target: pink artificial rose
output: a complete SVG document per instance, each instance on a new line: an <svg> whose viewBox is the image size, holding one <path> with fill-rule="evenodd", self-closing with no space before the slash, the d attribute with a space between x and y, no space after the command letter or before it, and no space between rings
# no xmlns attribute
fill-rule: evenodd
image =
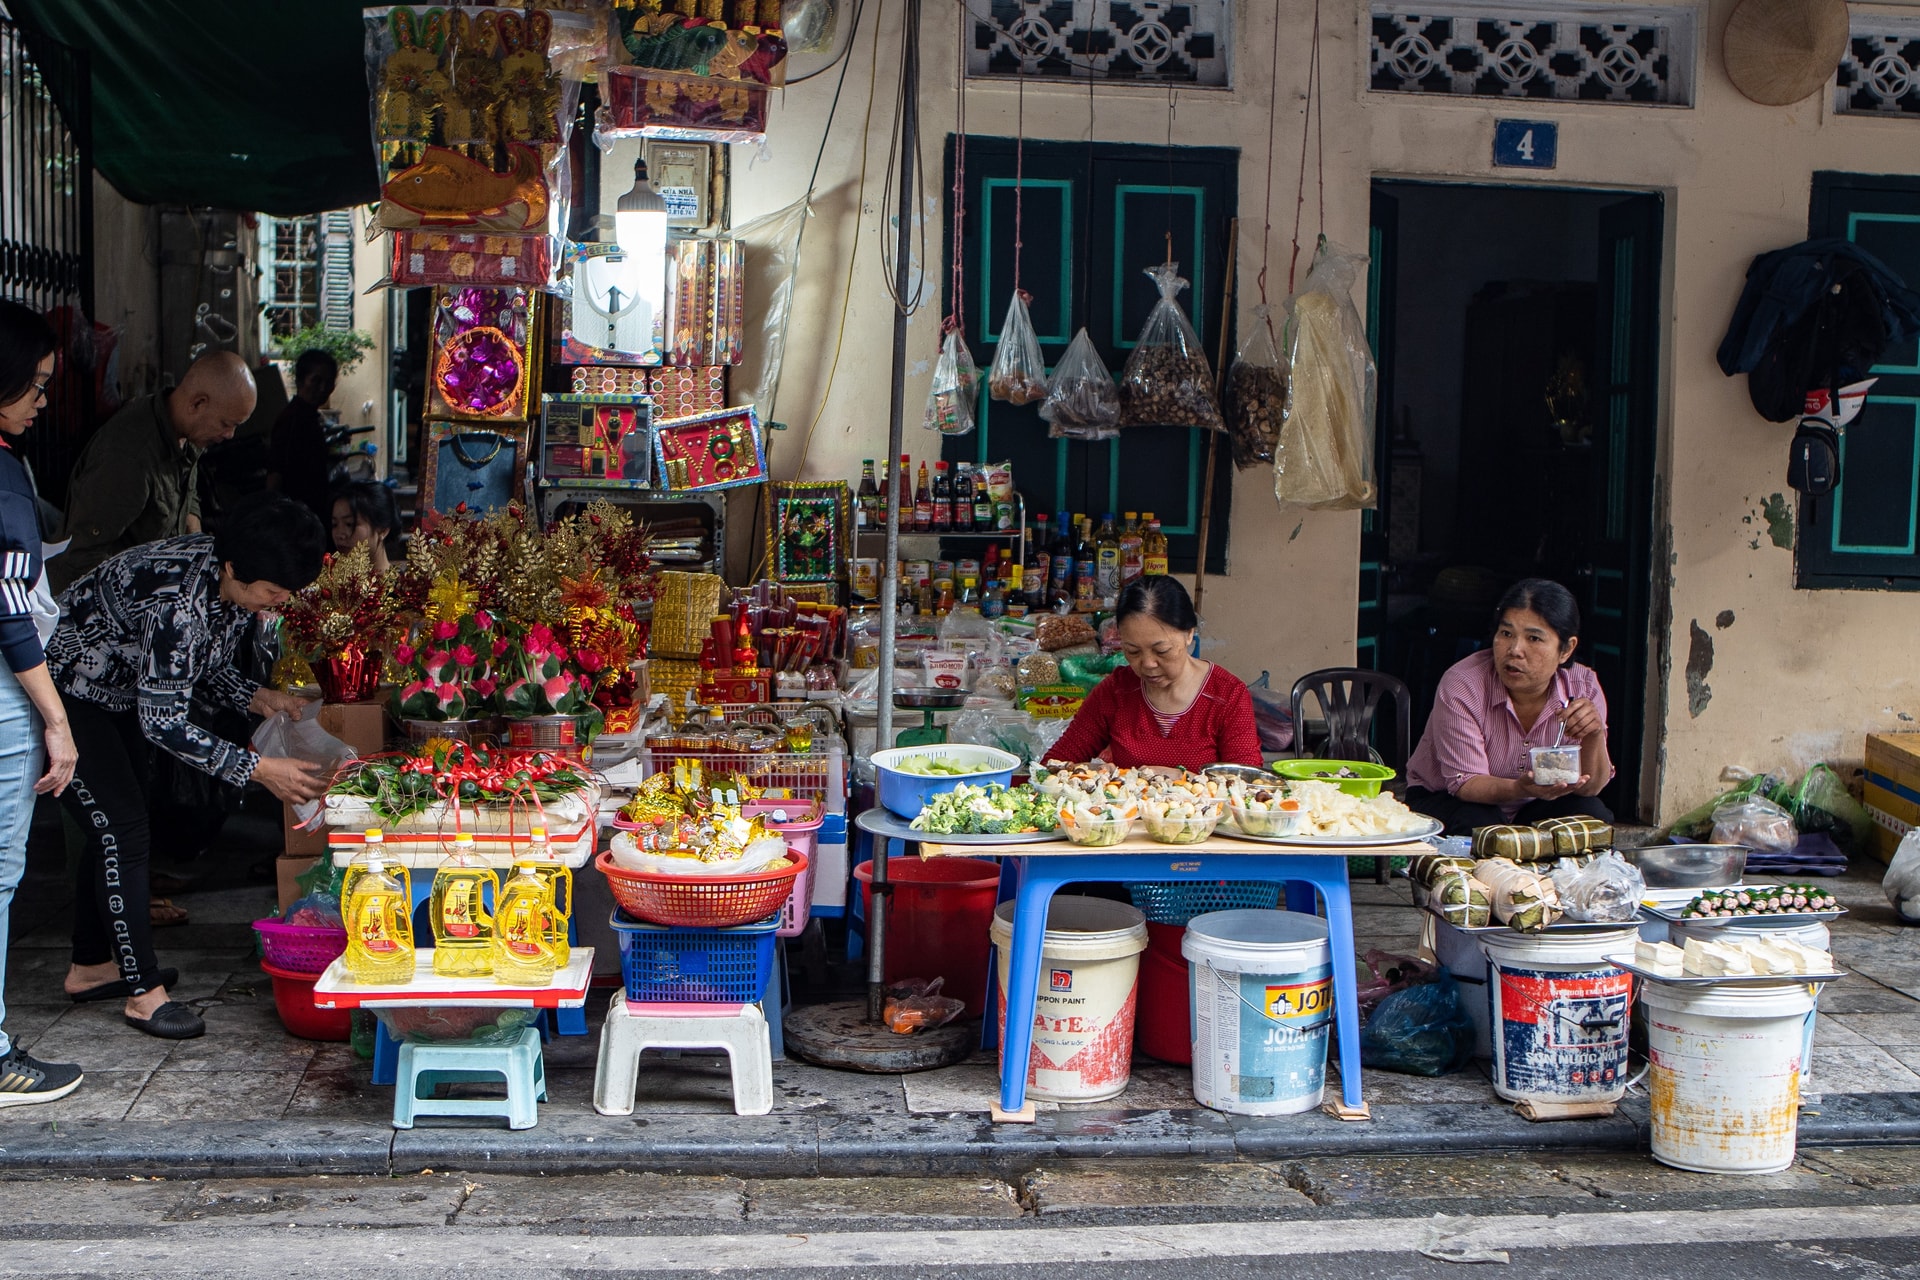
<svg viewBox="0 0 1920 1280"><path fill-rule="evenodd" d="M478 662L478 656L471 647L463 644L458 647L453 651L452 656L454 663L460 667L467 668L473 667Z"/></svg>
<svg viewBox="0 0 1920 1280"><path fill-rule="evenodd" d="M437 672L443 669L451 660L451 654L447 651L442 649L433 651L427 655L424 665L428 672Z"/></svg>
<svg viewBox="0 0 1920 1280"><path fill-rule="evenodd" d="M402 665L411 664L417 651L412 646L403 642L396 646L394 653L395 661Z"/></svg>
<svg viewBox="0 0 1920 1280"><path fill-rule="evenodd" d="M589 650L580 652L577 657L577 661L583 670L590 673L595 673L601 670L605 661L599 653Z"/></svg>
<svg viewBox="0 0 1920 1280"><path fill-rule="evenodd" d="M443 620L435 624L433 631L433 638L437 641L443 641L451 639L458 634L458 626L455 622Z"/></svg>
<svg viewBox="0 0 1920 1280"><path fill-rule="evenodd" d="M402 687L400 698L403 703L409 701L421 693L428 691L430 687L427 682L416 680Z"/></svg>
<svg viewBox="0 0 1920 1280"><path fill-rule="evenodd" d="M474 690L482 697L491 697L497 689L497 682L492 676L485 676L474 679L473 686Z"/></svg>
<svg viewBox="0 0 1920 1280"><path fill-rule="evenodd" d="M541 689L548 702L556 705L566 697L572 688L572 679L565 675L557 675L542 682Z"/></svg>
<svg viewBox="0 0 1920 1280"><path fill-rule="evenodd" d="M493 625L493 619L487 611L481 610L473 613L473 621L478 628L483 631L491 630Z"/></svg>
<svg viewBox="0 0 1920 1280"><path fill-rule="evenodd" d="M492 656L497 659L505 656L511 647L510 642L504 638L495 638L492 649Z"/></svg>
<svg viewBox="0 0 1920 1280"><path fill-rule="evenodd" d="M447 706L462 699L464 695L461 686L451 683L443 683L434 688L434 695L443 707Z"/></svg>
<svg viewBox="0 0 1920 1280"><path fill-rule="evenodd" d="M565 662L568 656L568 650L562 645L556 642L551 650L551 654L554 659L559 662Z"/></svg>

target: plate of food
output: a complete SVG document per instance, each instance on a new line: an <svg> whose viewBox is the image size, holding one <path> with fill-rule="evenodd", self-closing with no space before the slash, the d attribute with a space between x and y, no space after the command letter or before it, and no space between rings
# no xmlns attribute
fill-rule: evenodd
<svg viewBox="0 0 1920 1280"><path fill-rule="evenodd" d="M1014 845L1038 843L1060 839L1056 800L1030 786L1010 787L998 784L977 785L962 783L952 790L932 796L909 825L932 843L959 845Z"/></svg>
<svg viewBox="0 0 1920 1280"><path fill-rule="evenodd" d="M1699 892L1684 903L1659 900L1642 900L1647 913L1664 920L1708 927L1734 924L1790 926L1834 920L1847 911L1832 894L1816 885L1798 883L1778 885L1741 885Z"/></svg>
<svg viewBox="0 0 1920 1280"><path fill-rule="evenodd" d="M1265 801L1245 784L1228 781L1228 796L1240 813L1250 813L1264 804L1270 811L1284 801L1298 806L1299 819L1289 834L1259 835L1242 827L1231 810L1218 832L1239 839L1286 846L1335 849L1410 844L1438 834L1445 828L1438 820L1414 812L1389 792L1374 796L1356 796L1326 781L1312 779L1282 781L1277 799L1270 793ZM1258 830L1258 822L1248 824Z"/></svg>
<svg viewBox="0 0 1920 1280"><path fill-rule="evenodd" d="M1722 942L1689 941L1683 949L1666 942L1638 942L1632 951L1602 956L1609 963L1645 979L1676 985L1750 985L1833 982L1846 975L1838 971L1829 952L1782 939L1751 937Z"/></svg>

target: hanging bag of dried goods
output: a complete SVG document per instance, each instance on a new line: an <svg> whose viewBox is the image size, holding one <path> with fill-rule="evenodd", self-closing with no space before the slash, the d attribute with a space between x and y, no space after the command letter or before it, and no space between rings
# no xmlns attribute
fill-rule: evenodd
<svg viewBox="0 0 1920 1280"><path fill-rule="evenodd" d="M1254 322L1228 373L1223 410L1231 436L1233 461L1237 469L1247 469L1260 463L1272 463L1286 401L1286 382L1273 337L1269 306L1262 304L1254 307Z"/></svg>
<svg viewBox="0 0 1920 1280"><path fill-rule="evenodd" d="M1119 393L1112 376L1094 346L1086 329L1082 327L1057 365L1048 384L1048 394L1038 413L1050 426L1049 437L1088 440L1110 439L1118 434L1120 406Z"/></svg>
<svg viewBox="0 0 1920 1280"><path fill-rule="evenodd" d="M1044 359L1028 310L1029 293L1016 289L1010 302L988 378L990 398L1016 405L1025 405L1043 400L1049 394Z"/></svg>
<svg viewBox="0 0 1920 1280"><path fill-rule="evenodd" d="M1288 397L1275 454L1275 493L1280 502L1316 509L1364 509L1377 505L1373 468L1376 368L1362 318L1352 302L1352 289L1368 259L1323 241L1317 259L1301 290L1288 302Z"/></svg>
<svg viewBox="0 0 1920 1280"><path fill-rule="evenodd" d="M1213 373L1195 330L1175 299L1189 284L1176 272L1178 264L1170 261L1146 270L1161 294L1149 315L1121 376L1121 426L1180 426L1225 430L1215 395Z"/></svg>
<svg viewBox="0 0 1920 1280"><path fill-rule="evenodd" d="M974 431L978 384L978 371L957 327L947 329L935 367L923 426L947 435L964 435Z"/></svg>

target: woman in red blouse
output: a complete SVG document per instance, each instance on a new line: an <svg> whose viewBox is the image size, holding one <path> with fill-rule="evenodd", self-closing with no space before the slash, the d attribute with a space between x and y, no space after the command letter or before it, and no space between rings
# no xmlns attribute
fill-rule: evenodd
<svg viewBox="0 0 1920 1280"><path fill-rule="evenodd" d="M1101 756L1119 767L1168 766L1197 770L1216 763L1263 764L1247 685L1220 666L1191 657L1197 620L1190 596L1176 579L1164 575L1136 579L1121 592L1116 611L1117 634L1127 665L1110 673L1089 695L1065 732L1048 753L1049 759L1077 764Z"/></svg>

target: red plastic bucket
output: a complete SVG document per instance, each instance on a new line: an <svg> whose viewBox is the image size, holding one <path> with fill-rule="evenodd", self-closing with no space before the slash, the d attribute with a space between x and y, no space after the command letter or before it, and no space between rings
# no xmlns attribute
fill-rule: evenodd
<svg viewBox="0 0 1920 1280"><path fill-rule="evenodd" d="M1176 1064L1191 1064L1191 1045L1189 967L1180 949L1186 926L1148 922L1148 947L1140 958L1139 999L1135 1030L1135 1048L1155 1059Z"/></svg>
<svg viewBox="0 0 1920 1280"><path fill-rule="evenodd" d="M260 966L272 979L277 1013L287 1032L296 1037L310 1040L347 1042L351 1033L351 1009L319 1009L314 1004L314 988L319 975L295 973L263 962Z"/></svg>
<svg viewBox="0 0 1920 1280"><path fill-rule="evenodd" d="M989 935L998 893L1000 867L996 862L966 858L889 858L887 882L894 886L886 928L884 976L888 982L909 978L945 977L942 994L966 1001L965 1017L983 1015L988 977ZM872 864L868 861L853 869L869 914Z"/></svg>

